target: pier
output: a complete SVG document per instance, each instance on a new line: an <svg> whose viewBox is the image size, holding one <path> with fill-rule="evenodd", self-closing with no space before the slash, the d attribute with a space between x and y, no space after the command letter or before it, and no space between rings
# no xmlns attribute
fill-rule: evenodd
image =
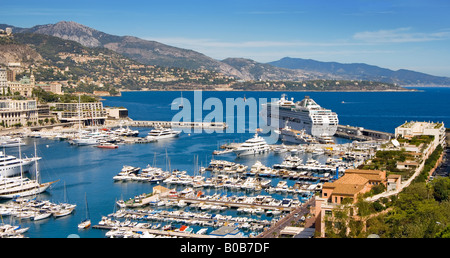
<svg viewBox="0 0 450 258"><path fill-rule="evenodd" d="M135 120L137 121L131 121L127 123L127 125L137 127L154 127L175 128L190 128L211 129L219 129L223 130L223 129L227 128L227 124L223 122L222 123L218 122L184 122L162 121L139 121Z"/></svg>
<svg viewBox="0 0 450 258"><path fill-rule="evenodd" d="M338 137L344 138L361 141L382 140L388 140L393 139L395 135L391 133L384 132L367 129L366 129L362 127L356 127L348 125L338 125L337 132L336 130L335 136Z"/></svg>

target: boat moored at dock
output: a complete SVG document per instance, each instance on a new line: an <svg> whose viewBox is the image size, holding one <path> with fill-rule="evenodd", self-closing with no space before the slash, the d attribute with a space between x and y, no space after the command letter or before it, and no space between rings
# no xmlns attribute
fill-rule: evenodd
<svg viewBox="0 0 450 258"><path fill-rule="evenodd" d="M239 157L249 155L257 155L266 153L270 152L270 147L263 138L256 133L255 133L254 137L250 139L247 140L237 148L232 151Z"/></svg>

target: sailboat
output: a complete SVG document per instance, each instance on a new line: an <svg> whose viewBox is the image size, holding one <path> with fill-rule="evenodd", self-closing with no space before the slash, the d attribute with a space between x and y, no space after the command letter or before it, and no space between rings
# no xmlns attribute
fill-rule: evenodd
<svg viewBox="0 0 450 258"><path fill-rule="evenodd" d="M78 107L78 113L79 125L79 129L78 136L75 138L71 140L71 144L77 145L77 146L96 145L100 142L99 141L97 138L87 135L84 135L81 130L81 121L82 117L81 110L80 96L79 94Z"/></svg>
<svg viewBox="0 0 450 258"><path fill-rule="evenodd" d="M23 170L21 165L21 177L0 178L0 198L7 199L11 199L16 198L36 195L41 193L47 190L51 185L59 180L51 182L43 183L39 183L39 173L37 159L35 159L35 167L36 179L34 180L23 176ZM21 150L19 144L19 156L21 160ZM36 142L35 145L35 157L37 157L36 154Z"/></svg>
<svg viewBox="0 0 450 258"><path fill-rule="evenodd" d="M61 203L58 207L58 209L54 210L52 213L55 218L66 216L72 213L75 209L76 205L67 203L67 194L66 185L64 181L64 203Z"/></svg>
<svg viewBox="0 0 450 258"><path fill-rule="evenodd" d="M78 223L78 228L81 229L85 229L89 228L91 224L91 220L90 220L88 207L86 194L85 193L86 209L86 217L79 225Z"/></svg>

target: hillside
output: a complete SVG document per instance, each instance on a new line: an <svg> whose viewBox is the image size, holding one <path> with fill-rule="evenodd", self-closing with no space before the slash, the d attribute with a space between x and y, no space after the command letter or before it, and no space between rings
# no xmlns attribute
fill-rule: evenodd
<svg viewBox="0 0 450 258"><path fill-rule="evenodd" d="M14 39L6 38L0 38L0 64L5 64L19 62L23 64L28 65L41 63L45 60L39 53L30 47L26 45L18 44Z"/></svg>
<svg viewBox="0 0 450 258"><path fill-rule="evenodd" d="M99 47L86 47L77 42L43 34L19 33L14 34L14 40L3 46L9 50L2 54L13 52L17 49L29 49L30 53L36 53L41 59L40 65L35 63L34 73L37 81L68 81L66 91L70 92L75 91L91 92L96 91L107 91L114 93L117 89L124 90L159 89L170 88L206 88L228 83L234 80L217 73L204 70L189 70L181 68L170 68L159 66L144 65L107 48Z"/></svg>
<svg viewBox="0 0 450 258"><path fill-rule="evenodd" d="M259 63L253 60L241 58L228 58L221 61L235 68L241 73L243 77L249 80L259 81L260 80L270 80L268 81L276 80L299 81L315 79L324 78L320 73L312 73L308 71L300 70L294 70L290 69L280 68L267 64Z"/></svg>
<svg viewBox="0 0 450 258"><path fill-rule="evenodd" d="M28 29L14 27L13 31L49 35L77 42L87 47L104 47L135 60L143 64L170 67L175 67L194 70L197 69L204 69L221 72L227 75L236 76L240 78L241 74L236 69L200 53L190 50L170 46L154 41L144 40L136 37L128 36L118 36L105 33L74 22L61 21L55 24L39 25Z"/></svg>

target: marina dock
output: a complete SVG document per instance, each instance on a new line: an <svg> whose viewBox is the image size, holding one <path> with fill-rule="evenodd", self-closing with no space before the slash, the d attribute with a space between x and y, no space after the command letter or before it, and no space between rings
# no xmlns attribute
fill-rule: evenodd
<svg viewBox="0 0 450 258"><path fill-rule="evenodd" d="M194 204L213 205L224 206L230 208L248 208L268 210L273 210L288 211L288 212L295 209L297 207L290 207L269 205L250 203L241 203L225 201L213 200L207 200L195 198L172 197L164 197L163 199L177 202L182 201L183 201L188 204Z"/></svg>

